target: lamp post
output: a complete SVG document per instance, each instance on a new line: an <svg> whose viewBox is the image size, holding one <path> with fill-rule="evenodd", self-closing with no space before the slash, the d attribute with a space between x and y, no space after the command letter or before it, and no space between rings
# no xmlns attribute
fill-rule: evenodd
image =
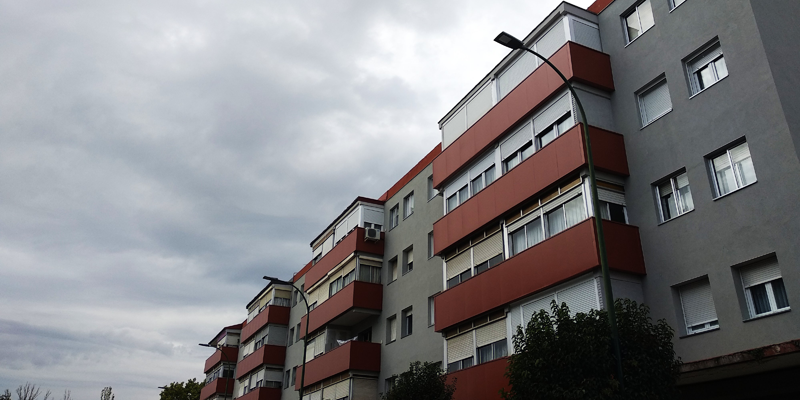
<svg viewBox="0 0 800 400"><path fill-rule="evenodd" d="M559 69L554 66L551 62L541 55L524 45L522 41L505 32L502 32L493 40L513 50L524 50L539 58L553 69L565 83L579 108L586 151L587 162L589 171L590 188L598 245L598 249L605 296L605 302L611 334L612 350L615 356L617 374L621 387L623 382L621 357L615 309L606 252L602 219L600 212L596 180L588 126L584 109L580 100L572 85L566 78Z"/></svg>
<svg viewBox="0 0 800 400"><path fill-rule="evenodd" d="M263 276L263 278L273 284L281 284L290 285L301 295L307 310L306 319L305 335L303 339L304 343L303 352L303 361L301 375L301 385L299 393L299 400L303 400L304 386L304 380L306 364L307 340L308 334L308 330L310 318L310 310L309 305L305 296L301 290L291 282L286 281L273 277L267 276Z"/></svg>
<svg viewBox="0 0 800 400"><path fill-rule="evenodd" d="M199 343L199 346L205 347L214 348L220 351L222 356L223 362L230 362L227 357L226 353L220 348L223 346L212 346L208 344L203 343ZM224 378L226 379L225 384L225 386L223 394L223 398L227 398L228 379L230 378ZM222 374L220 375L224 375L224 364L222 364L221 366Z"/></svg>

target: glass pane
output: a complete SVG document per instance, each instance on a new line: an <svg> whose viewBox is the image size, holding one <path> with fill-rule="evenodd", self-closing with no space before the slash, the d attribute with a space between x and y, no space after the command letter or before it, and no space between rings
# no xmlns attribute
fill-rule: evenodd
<svg viewBox="0 0 800 400"><path fill-rule="evenodd" d="M456 208L458 204L457 197L455 194L453 195L447 199L447 211L449 212Z"/></svg>
<svg viewBox="0 0 800 400"><path fill-rule="evenodd" d="M662 213L664 221L668 220L676 216L677 216L677 212L674 199L671 193L661 197L661 203Z"/></svg>
<svg viewBox="0 0 800 400"><path fill-rule="evenodd" d="M718 80L724 78L728 76L728 72L726 64L724 58L720 58L713 63L716 69L717 74L717 78Z"/></svg>
<svg viewBox="0 0 800 400"><path fill-rule="evenodd" d="M526 249L526 240L525 229L519 229L511 234L511 255L514 255Z"/></svg>
<svg viewBox="0 0 800 400"><path fill-rule="evenodd" d="M493 182L495 178L495 167L493 166L486 170L484 174L485 176L485 183L487 186Z"/></svg>
<svg viewBox="0 0 800 400"><path fill-rule="evenodd" d="M548 233L548 237L552 236L560 232L565 229L565 220L564 213L563 209L560 207L555 210L547 214L546 213Z"/></svg>
<svg viewBox="0 0 800 400"><path fill-rule="evenodd" d="M475 269L476 275L481 273L489 269L489 261L482 263L475 267Z"/></svg>
<svg viewBox="0 0 800 400"><path fill-rule="evenodd" d="M639 21L638 15L636 11L635 11L626 18L626 24L628 36L628 41L631 41L635 39L640 35L641 31L641 27Z"/></svg>
<svg viewBox="0 0 800 400"><path fill-rule="evenodd" d="M709 64L696 72L697 79L699 88L701 90L705 88L709 85L715 82L712 69Z"/></svg>
<svg viewBox="0 0 800 400"><path fill-rule="evenodd" d="M720 196L728 193L736 188L736 182L732 171L730 167L730 161L727 153L716 158L712 161L717 181Z"/></svg>
<svg viewBox="0 0 800 400"><path fill-rule="evenodd" d="M487 345L481 347L477 349L478 363L479 364L489 361L493 359L492 353L493 353L492 345Z"/></svg>
<svg viewBox="0 0 800 400"><path fill-rule="evenodd" d="M599 201L600 214L602 219L606 219L606 220L610 219L610 215L608 207L609 203L601 200L602 201Z"/></svg>
<svg viewBox="0 0 800 400"><path fill-rule="evenodd" d="M755 314L758 315L771 311L769 302L765 286L767 284L760 284L749 288L752 299L753 306L755 311Z"/></svg>
<svg viewBox="0 0 800 400"><path fill-rule="evenodd" d="M643 32L651 28L654 24L654 20L650 2L650 0L646 0L637 8L639 15L641 23L641 31Z"/></svg>
<svg viewBox="0 0 800 400"><path fill-rule="evenodd" d="M456 277L452 278L447 281L447 288L449 289L455 286L459 283L460 283L459 278L457 275Z"/></svg>
<svg viewBox="0 0 800 400"><path fill-rule="evenodd" d="M565 203L564 207L566 216L566 228L570 227L584 220L586 217L585 209L583 201L582 196L579 196Z"/></svg>
<svg viewBox="0 0 800 400"><path fill-rule="evenodd" d="M507 346L507 340L504 340L493 343L494 351L494 357L496 358L505 357L508 355Z"/></svg>
<svg viewBox="0 0 800 400"><path fill-rule="evenodd" d="M521 155L521 159L524 160L531 156L534 152L534 148L530 142L528 144L522 147L520 151Z"/></svg>
<svg viewBox="0 0 800 400"><path fill-rule="evenodd" d="M469 198L468 187L469 186L465 186L461 189L460 189L458 193L459 197L459 203L463 203Z"/></svg>
<svg viewBox="0 0 800 400"><path fill-rule="evenodd" d="M527 241L527 246L530 247L540 242L544 239L544 233L542 229L542 222L541 218L536 218L531 222L526 225Z"/></svg>
<svg viewBox="0 0 800 400"><path fill-rule="evenodd" d="M473 366L474 360L473 362L473 357L470 357L461 361L462 365L462 369L467 368Z"/></svg>
<svg viewBox="0 0 800 400"><path fill-rule="evenodd" d="M559 135L564 133L570 128L574 125L574 124L569 113L565 117L560 120L557 124L557 130Z"/></svg>
<svg viewBox="0 0 800 400"><path fill-rule="evenodd" d="M756 181L756 177L754 169L752 162L752 158L748 157L740 162L735 162L736 175L742 186L748 185Z"/></svg>
<svg viewBox="0 0 800 400"><path fill-rule="evenodd" d="M455 361L457 362L449 363L447 367L447 372L450 373L457 371L460 369L460 361Z"/></svg>
<svg viewBox="0 0 800 400"><path fill-rule="evenodd" d="M555 139L556 135L556 131L552 128L539 135L539 147L541 148L545 146Z"/></svg>
<svg viewBox="0 0 800 400"><path fill-rule="evenodd" d="M677 190L678 201L679 211L682 213L690 211L694 209L693 201L688 180L688 179L685 173L675 178L675 183Z"/></svg>
<svg viewBox="0 0 800 400"><path fill-rule="evenodd" d="M789 307L788 299L786 293L784 284L781 278L771 282L772 290L776 301L777 309L781 309Z"/></svg>
<svg viewBox="0 0 800 400"><path fill-rule="evenodd" d="M472 191L473 195L479 192L483 189L483 181L482 176L480 176L471 181L472 188Z"/></svg>
<svg viewBox="0 0 800 400"><path fill-rule="evenodd" d="M624 206L618 204L610 203L609 202L608 207L610 211L610 220L615 222L626 223L625 213Z"/></svg>
<svg viewBox="0 0 800 400"><path fill-rule="evenodd" d="M472 275L471 274L471 270L468 270L460 274L460 281L463 282L470 279Z"/></svg>
<svg viewBox="0 0 800 400"><path fill-rule="evenodd" d="M504 171L508 171L515 167L519 162L519 157L518 153L513 153L515 154L508 158L504 161Z"/></svg>
<svg viewBox="0 0 800 400"><path fill-rule="evenodd" d="M493 267L500 263L504 260L502 252L501 254L499 254L488 261L489 267Z"/></svg>

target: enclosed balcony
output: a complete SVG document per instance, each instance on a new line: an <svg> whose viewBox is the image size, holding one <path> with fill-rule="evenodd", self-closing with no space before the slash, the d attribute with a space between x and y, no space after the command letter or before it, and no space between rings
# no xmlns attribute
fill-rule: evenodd
<svg viewBox="0 0 800 400"><path fill-rule="evenodd" d="M206 400L216 395L223 395L221 394L231 395L233 392L234 384L234 380L230 378L217 378L203 386L201 390L200 396L200 400Z"/></svg>
<svg viewBox="0 0 800 400"><path fill-rule="evenodd" d="M381 233L381 237L379 241L365 240L365 228L357 227L339 242L326 254L306 273L305 282L305 287L309 288L325 277L330 271L339 265L348 257L355 252L362 252L382 256L384 251L384 233Z"/></svg>
<svg viewBox="0 0 800 400"><path fill-rule="evenodd" d="M235 363L238 356L238 352L239 348L234 346L225 346L218 349L206 360L204 372L208 373L217 365L222 362L226 362Z"/></svg>
<svg viewBox="0 0 800 400"><path fill-rule="evenodd" d="M237 398L237 400L281 400L281 388L263 387L258 387L244 395Z"/></svg>
<svg viewBox="0 0 800 400"><path fill-rule="evenodd" d="M263 365L275 365L280 366L284 365L286 350L286 346L264 345L238 362L236 372L236 378L239 379L246 375L257 368Z"/></svg>
<svg viewBox="0 0 800 400"><path fill-rule="evenodd" d="M451 211L434 223L434 233L435 253L439 254L463 238L468 236L509 211L519 206L533 196L586 165L586 151L582 133L582 125L578 124L526 159L485 188ZM623 136L618 134L594 127L590 127L590 137L592 141L592 153L596 169L624 176L629 174Z"/></svg>
<svg viewBox="0 0 800 400"><path fill-rule="evenodd" d="M269 305L244 326L241 333L241 342L243 343L250 339L255 333L268 324L288 325L289 319L290 308L285 306Z"/></svg>
<svg viewBox="0 0 800 400"><path fill-rule="evenodd" d="M435 298L435 331L441 331L459 323L580 275L599 267L599 258L594 218L590 218L508 259L494 267L442 293ZM644 276L645 268L638 227L605 220L603 224L609 269Z"/></svg>
<svg viewBox="0 0 800 400"><path fill-rule="evenodd" d="M330 324L346 327L352 326L372 316L379 315L382 308L383 285L375 283L364 282L356 280L345 287L311 311L310 318L309 332L313 332L323 326ZM304 316L301 321L301 337L305 337L305 325L308 317Z"/></svg>
<svg viewBox="0 0 800 400"><path fill-rule="evenodd" d="M382 344L378 343L355 341L350 341L306 363L307 370L304 383L306 387L319 382L325 379L349 370L355 370L363 372L379 372L381 360L381 348ZM298 367L295 389L299 391L302 372L302 367Z"/></svg>

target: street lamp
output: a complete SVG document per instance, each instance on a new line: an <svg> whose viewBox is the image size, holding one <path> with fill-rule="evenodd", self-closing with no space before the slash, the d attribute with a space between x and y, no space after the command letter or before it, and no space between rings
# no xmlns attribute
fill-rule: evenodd
<svg viewBox="0 0 800 400"><path fill-rule="evenodd" d="M618 378L621 386L623 381L620 347L613 296L607 259L604 236L600 211L596 180L588 126L584 109L580 100L572 85L566 78L559 69L554 66L551 62L541 55L524 45L522 41L505 32L501 32L494 41L513 50L524 50L532 54L540 59L554 70L564 82L570 91L579 109L583 131L589 175L591 196L593 208L601 269L603 280L605 302L610 326L612 347L616 360L616 366Z"/></svg>
<svg viewBox="0 0 800 400"><path fill-rule="evenodd" d="M199 343L199 346L211 348L214 348L220 351L222 356L223 362L230 362L227 357L226 353L220 348L223 346L212 346L208 344L203 343ZM225 386L223 394L223 398L227 397L228 380L229 378L224 377L224 364L222 364L221 367L221 376L226 379L225 384Z"/></svg>
<svg viewBox="0 0 800 400"><path fill-rule="evenodd" d="M310 309L305 296L301 290L292 282L281 280L277 278L268 276L263 276L263 278L273 284L279 284L290 285L299 292L307 309L306 320L305 334L303 339L304 343L303 352L303 361L301 375L301 384L299 394L299 400L303 400L304 386L304 378L305 374L308 331L310 316Z"/></svg>

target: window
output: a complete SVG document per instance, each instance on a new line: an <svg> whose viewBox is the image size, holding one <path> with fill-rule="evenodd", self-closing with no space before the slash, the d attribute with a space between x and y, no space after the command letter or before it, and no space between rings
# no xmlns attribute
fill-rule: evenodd
<svg viewBox="0 0 800 400"><path fill-rule="evenodd" d="M385 392L387 393L391 391L394 387L396 382L397 377L396 376L392 376L392 377L386 379L385 382Z"/></svg>
<svg viewBox="0 0 800 400"><path fill-rule="evenodd" d="M292 382L295 382L296 380L296 374L297 368L296 366L292 368L291 379Z"/></svg>
<svg viewBox="0 0 800 400"><path fill-rule="evenodd" d="M435 323L435 300L434 296L432 296L428 298L428 325L432 327Z"/></svg>
<svg viewBox="0 0 800 400"><path fill-rule="evenodd" d="M471 269L469 269L452 278L447 281L447 288L449 289L471 278L472 274Z"/></svg>
<svg viewBox="0 0 800 400"><path fill-rule="evenodd" d="M661 221L664 222L683 214L694 209L692 197L687 174L684 172L669 178L666 182L656 185Z"/></svg>
<svg viewBox="0 0 800 400"><path fill-rule="evenodd" d="M708 279L706 277L700 280L681 286L679 290L684 320L685 321L687 334L692 334L715 329L719 327L717 316Z"/></svg>
<svg viewBox="0 0 800 400"><path fill-rule="evenodd" d="M478 364L484 363L498 358L508 356L507 345L507 341L505 338L496 342L477 348Z"/></svg>
<svg viewBox="0 0 800 400"><path fill-rule="evenodd" d="M293 294L292 307L293 307L297 304L299 296L299 292L295 289L294 288Z"/></svg>
<svg viewBox="0 0 800 400"><path fill-rule="evenodd" d="M389 282L392 282L396 280L398 276L397 272L397 257L396 257L389 261L389 274L390 274L389 278Z"/></svg>
<svg viewBox="0 0 800 400"><path fill-rule="evenodd" d="M295 334L295 330L294 327L293 327L289 329L289 333L288 344L290 347L293 343L294 338Z"/></svg>
<svg viewBox="0 0 800 400"><path fill-rule="evenodd" d="M692 95L696 94L724 78L728 75L726 63L721 50L719 42L715 42L699 55L686 62L686 66L690 84Z"/></svg>
<svg viewBox="0 0 800 400"><path fill-rule="evenodd" d="M469 192L468 185L467 184L446 199L447 212L449 212L456 208L457 206L465 201L469 198Z"/></svg>
<svg viewBox="0 0 800 400"><path fill-rule="evenodd" d="M671 10L674 9L686 1L684 0L670 0L670 8Z"/></svg>
<svg viewBox="0 0 800 400"><path fill-rule="evenodd" d="M414 193L412 192L404 198L403 202L404 206L404 216L403 214L404 219L410 216L414 211Z"/></svg>
<svg viewBox="0 0 800 400"><path fill-rule="evenodd" d="M448 364L447 372L449 373L453 372L473 366L474 362L474 357L469 357L464 359L457 361L449 363Z"/></svg>
<svg viewBox="0 0 800 400"><path fill-rule="evenodd" d="M386 328L387 326L386 338L387 344L395 341L397 337L397 326L396 315L387 318Z"/></svg>
<svg viewBox="0 0 800 400"><path fill-rule="evenodd" d="M473 196L479 192L484 188L490 184L495 180L495 167L496 166L492 165L476 177L472 179L470 184L472 189L472 194Z"/></svg>
<svg viewBox="0 0 800 400"><path fill-rule="evenodd" d="M671 111L672 107L668 86L665 78L662 78L655 83L644 88L637 94L642 122L642 126L644 127Z"/></svg>
<svg viewBox="0 0 800 400"><path fill-rule="evenodd" d="M573 121L571 117L571 113L567 113L567 114L558 119L553 125L539 133L536 137L538 149L540 149L550 143L557 137L563 134L574 125Z"/></svg>
<svg viewBox="0 0 800 400"><path fill-rule="evenodd" d="M713 172L715 188L717 197L724 195L756 182L756 176L748 145L749 144L745 142L728 149L723 153L710 159L710 166Z"/></svg>
<svg viewBox="0 0 800 400"><path fill-rule="evenodd" d="M428 200L430 200L434 198L440 192L434 188L433 181L433 177L432 175L427 178L427 192Z"/></svg>
<svg viewBox="0 0 800 400"><path fill-rule="evenodd" d="M285 372L285 376L284 389L286 389L289 387L290 383L291 370L286 370Z"/></svg>
<svg viewBox="0 0 800 400"><path fill-rule="evenodd" d="M358 280L364 282L377 283L381 283L380 267L364 264L359 263L359 276Z"/></svg>
<svg viewBox="0 0 800 400"><path fill-rule="evenodd" d="M404 251L403 254L403 275L404 275L413 270L413 248L410 247L410 248Z"/></svg>
<svg viewBox="0 0 800 400"><path fill-rule="evenodd" d="M548 237L555 235L585 219L586 218L584 205L582 196L579 195L553 210L545 214L545 219L547 226Z"/></svg>
<svg viewBox="0 0 800 400"><path fill-rule="evenodd" d="M329 285L329 297L331 297L343 288L343 281L341 276L331 282Z"/></svg>
<svg viewBox="0 0 800 400"><path fill-rule="evenodd" d="M606 220L610 220L616 222L627 223L627 220L625 206L620 204L599 200L600 211L601 217Z"/></svg>
<svg viewBox="0 0 800 400"><path fill-rule="evenodd" d="M534 148L531 142L529 142L506 158L503 162L503 168L504 172L507 172L526 159L531 156L534 152Z"/></svg>
<svg viewBox="0 0 800 400"><path fill-rule="evenodd" d="M301 323L298 323L295 330L295 342L301 341L300 340L300 333L301 335L300 328Z"/></svg>
<svg viewBox="0 0 800 400"><path fill-rule="evenodd" d="M544 239L544 232L541 218L537 217L532 221L516 231L511 233L510 237L509 246L510 253L512 256L540 242Z"/></svg>
<svg viewBox="0 0 800 400"><path fill-rule="evenodd" d="M405 337L411 335L413 332L413 320L412 307L410 307L402 311L402 316L401 337Z"/></svg>
<svg viewBox="0 0 800 400"><path fill-rule="evenodd" d="M500 263L504 260L502 253L486 261L475 266L475 276L491 268Z"/></svg>
<svg viewBox="0 0 800 400"><path fill-rule="evenodd" d="M636 39L649 29L654 26L654 20L650 2L650 0L645 0L637 5L636 7L627 14L623 15L626 37L626 43L629 43Z"/></svg>
<svg viewBox="0 0 800 400"><path fill-rule="evenodd" d="M428 235L428 257L429 259L433 257L434 255L434 239L433 232L429 232Z"/></svg>
<svg viewBox="0 0 800 400"><path fill-rule="evenodd" d="M399 205L396 205L390 209L390 219L389 224L391 229L395 227L399 224Z"/></svg>
<svg viewBox="0 0 800 400"><path fill-rule="evenodd" d="M753 265L741 268L739 272L744 290L748 313L751 318L758 317L790 309L788 299L777 260L774 256L770 258Z"/></svg>

